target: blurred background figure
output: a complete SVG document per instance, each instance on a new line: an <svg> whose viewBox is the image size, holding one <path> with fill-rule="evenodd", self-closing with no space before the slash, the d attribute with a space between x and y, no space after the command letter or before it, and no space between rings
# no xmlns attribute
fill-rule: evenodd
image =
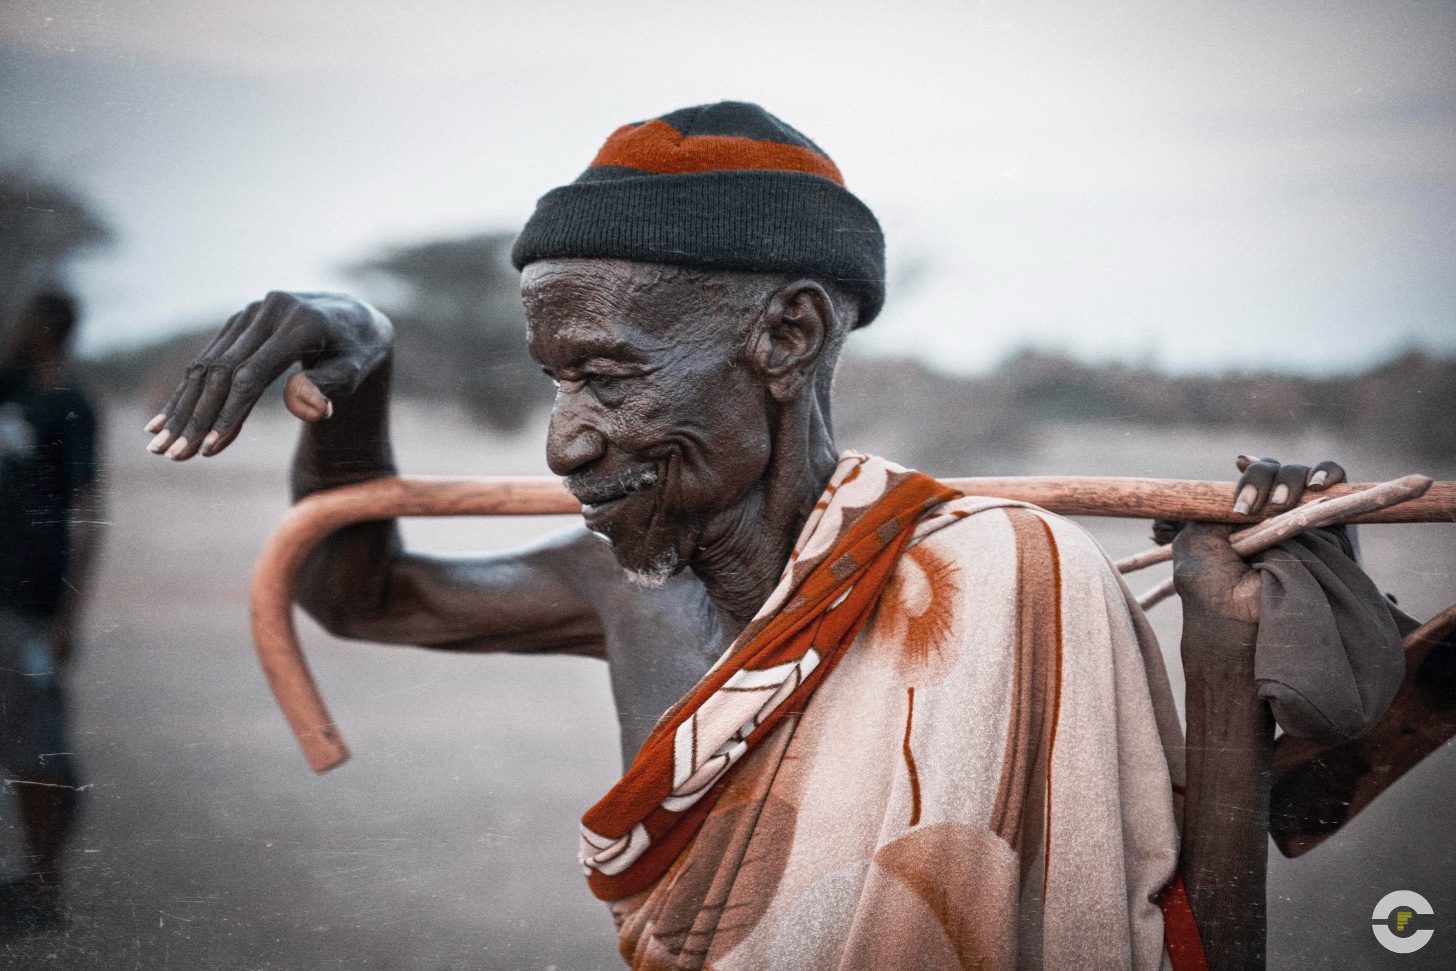
<svg viewBox="0 0 1456 971"><path fill-rule="evenodd" d="M52 291L33 296L10 331L11 345L0 364L0 762L23 837L24 875L0 886L0 925L54 923L60 916L59 853L76 814L80 785L67 738L63 675L76 639L77 619L85 598L94 550L94 530L75 528L75 521L97 522L96 423L86 395L67 384L67 360L78 313L76 301L64 292Z"/></svg>

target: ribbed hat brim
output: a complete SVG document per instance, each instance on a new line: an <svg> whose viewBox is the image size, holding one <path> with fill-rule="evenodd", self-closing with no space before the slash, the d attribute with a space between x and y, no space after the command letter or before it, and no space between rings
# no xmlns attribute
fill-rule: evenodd
<svg viewBox="0 0 1456 971"><path fill-rule="evenodd" d="M871 211L855 195L825 178L804 173L772 170L718 171L688 174L633 176L619 169L603 177L559 187L543 196L515 244L511 258L518 269L542 259L584 257L614 258L725 270L796 273L835 280L861 298L858 327L870 323L884 303L884 242L881 228Z"/></svg>

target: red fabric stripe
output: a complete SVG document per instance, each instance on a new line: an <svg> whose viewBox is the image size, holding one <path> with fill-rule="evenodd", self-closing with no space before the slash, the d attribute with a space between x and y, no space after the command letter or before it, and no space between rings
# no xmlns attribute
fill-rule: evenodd
<svg viewBox="0 0 1456 971"><path fill-rule="evenodd" d="M659 805L672 791L673 746L676 729L740 669L762 670L803 656L811 645L822 655L821 663L746 740L750 750L777 727L790 712L802 711L818 684L828 675L861 630L928 504L953 498L959 494L927 476L915 472L860 517L799 587L798 594L807 604L793 613L780 612L749 642L699 684L671 716L657 726L622 779L582 817L584 827L613 839L624 836L640 821L653 841L643 856L622 873L611 877L593 869L588 876L589 887L600 900L616 901L646 888L663 874L696 833L733 772L718 780L706 795L684 813L669 812ZM834 576L830 567L847 554L860 566L842 580ZM901 527L887 544L878 530L891 521ZM849 586L854 585L847 598L832 613L825 610Z"/></svg>
<svg viewBox="0 0 1456 971"><path fill-rule="evenodd" d="M622 126L609 136L590 166L624 166L662 175L743 170L772 170L802 172L822 176L843 187L844 180L836 165L827 157L803 147L742 137L710 135L685 136L663 120L652 120L639 125Z"/></svg>
<svg viewBox="0 0 1456 971"><path fill-rule="evenodd" d="M1165 944L1173 971L1208 971L1208 965L1200 932L1180 873L1175 873L1174 879L1158 900L1163 913L1165 930Z"/></svg>

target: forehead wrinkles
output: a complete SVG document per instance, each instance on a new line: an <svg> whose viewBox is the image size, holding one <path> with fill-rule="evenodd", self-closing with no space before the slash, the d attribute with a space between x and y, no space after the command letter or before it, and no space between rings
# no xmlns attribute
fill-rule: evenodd
<svg viewBox="0 0 1456 971"><path fill-rule="evenodd" d="M772 293L785 282L772 275L707 271L669 265L633 263L630 284L630 299L634 324L649 332L691 342L737 341L764 310Z"/></svg>
<svg viewBox="0 0 1456 971"><path fill-rule="evenodd" d="M544 261L530 265L523 271L521 287L522 298L529 315L538 316L569 311L573 316L588 315L603 321L613 319L617 308L630 288L631 269L628 263L618 260L577 260Z"/></svg>
<svg viewBox="0 0 1456 971"><path fill-rule="evenodd" d="M781 275L699 270L677 266L606 259L561 259L531 264L522 275L522 295L532 324L563 323L603 326L619 332L622 326L670 347L702 346L722 342L737 343L762 312L772 294L788 280Z"/></svg>

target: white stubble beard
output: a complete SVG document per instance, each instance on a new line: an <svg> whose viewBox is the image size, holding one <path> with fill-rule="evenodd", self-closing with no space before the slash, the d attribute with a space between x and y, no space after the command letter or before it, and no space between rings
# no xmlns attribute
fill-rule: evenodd
<svg viewBox="0 0 1456 971"><path fill-rule="evenodd" d="M655 590L663 588L670 579L679 572L680 567L679 556L675 550L667 549L659 553L648 568L642 569L623 568L624 575L629 583L642 589Z"/></svg>

